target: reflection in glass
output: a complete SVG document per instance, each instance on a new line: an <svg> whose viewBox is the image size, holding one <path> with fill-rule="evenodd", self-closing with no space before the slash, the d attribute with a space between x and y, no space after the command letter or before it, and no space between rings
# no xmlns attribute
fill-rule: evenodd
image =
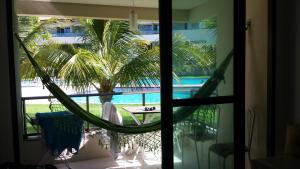
<svg viewBox="0 0 300 169"><path fill-rule="evenodd" d="M175 74L173 82L173 99L179 99L190 98L208 79L215 69L216 61L216 37L215 33L216 29L216 22L215 18L210 20L204 20L197 23L173 23L173 39L172 44L173 52L173 71Z"/></svg>
<svg viewBox="0 0 300 169"><path fill-rule="evenodd" d="M172 0L173 13L172 14L173 21L172 25L173 31L172 45L173 69L174 74L173 89L173 99L181 99L190 98L211 76L219 65L230 52L233 48L233 0L225 0L218 2L213 0L197 1L186 1ZM226 71L225 78L227 84L220 84L213 94L209 97L231 95L233 95L233 79L232 64L230 64Z"/></svg>
<svg viewBox="0 0 300 169"><path fill-rule="evenodd" d="M228 148L233 150L233 147L229 147L233 144L233 108L232 104L223 104L221 105L208 105L200 106L188 117L175 124L174 125L174 133L173 131L174 141L173 143L174 147L174 168L179 169L189 168L214 169L221 168L225 165L227 169L233 168L233 152L227 156L225 162L218 160L223 158L219 154L215 154L213 149L220 143L230 143ZM179 108L174 108L174 114Z"/></svg>

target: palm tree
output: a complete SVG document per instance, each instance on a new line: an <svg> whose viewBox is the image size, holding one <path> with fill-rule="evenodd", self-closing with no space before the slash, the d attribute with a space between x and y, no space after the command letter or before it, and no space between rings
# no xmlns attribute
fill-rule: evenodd
<svg viewBox="0 0 300 169"><path fill-rule="evenodd" d="M110 21L90 20L88 19L81 22L86 26L85 34L82 38L84 44L78 47L71 44L46 44L40 47L39 51L35 56L36 60L46 69L48 73L63 80L66 85L71 87L78 91L83 91L90 86L94 86L98 92L102 103L109 101L111 101L114 88L118 85L122 87L138 87L154 85L158 85L159 81L159 47L150 47L150 44L143 40L138 39L135 34L128 29L128 23L121 21ZM28 70L23 70L30 76L32 76L32 69L28 67Z"/></svg>
<svg viewBox="0 0 300 169"><path fill-rule="evenodd" d="M186 75L186 74L190 75L194 74L199 75L199 73L204 72L203 69L209 69L214 68L216 61L215 62L216 54L215 45L202 43L197 43L189 41L183 34L174 33L172 43L172 47L173 65L172 63L174 73L178 75Z"/></svg>
<svg viewBox="0 0 300 169"><path fill-rule="evenodd" d="M33 55L37 54L39 50L39 46L38 42L44 41L49 39L50 38L50 34L47 30L47 26L52 25L52 24L57 22L57 18L52 18L47 20L43 22L39 22L38 17L26 16L18 16L18 27L19 35L22 39L27 48L31 51ZM20 70L21 78L24 79L32 79L36 77L36 73L33 70L33 68L26 55L23 49L20 47L19 51L20 63ZM41 61L45 58L40 58ZM38 59L38 57L35 58Z"/></svg>
<svg viewBox="0 0 300 169"><path fill-rule="evenodd" d="M128 28L128 23L123 21L109 21L84 19L80 21L85 27L85 33L82 39L84 43L76 46L71 44L55 44L51 42L38 47L38 52L35 52L34 56L38 63L42 67L52 76L62 79L65 84L78 91L83 91L89 87L94 86L99 94L101 103L111 101L114 88L117 86L134 88L139 87L145 87L159 84L160 71L159 62L159 47L150 45L148 42L140 39L132 32ZM187 40L181 35L174 35L173 42L173 56L174 60L173 65L181 64L189 62L200 67L208 67L214 64L211 55L207 55L202 45L192 43ZM23 78L30 78L37 77L31 65L26 65L22 71L24 72Z"/></svg>

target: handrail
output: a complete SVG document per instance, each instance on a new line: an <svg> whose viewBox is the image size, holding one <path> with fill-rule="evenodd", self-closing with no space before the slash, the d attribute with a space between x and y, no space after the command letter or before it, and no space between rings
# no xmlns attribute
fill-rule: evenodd
<svg viewBox="0 0 300 169"><path fill-rule="evenodd" d="M159 93L160 91L158 90L156 91L149 91L133 92L119 92L109 93L101 94L95 93L79 94L71 94L67 96L74 97L82 97L99 96L116 95L122 95L139 94L155 93ZM24 96L26 97L21 97L21 100L32 100L43 99L54 98L54 96Z"/></svg>

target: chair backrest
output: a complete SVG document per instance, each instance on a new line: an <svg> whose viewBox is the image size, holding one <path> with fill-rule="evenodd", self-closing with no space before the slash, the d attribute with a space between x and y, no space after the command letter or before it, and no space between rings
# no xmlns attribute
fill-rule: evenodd
<svg viewBox="0 0 300 169"><path fill-rule="evenodd" d="M297 125L288 125L286 131L286 135L285 148L284 152L286 155L290 155L299 157L300 155L300 126L299 124Z"/></svg>
<svg viewBox="0 0 300 169"><path fill-rule="evenodd" d="M251 108L247 110L246 113L246 128L248 136L248 144L247 146L250 152L250 150L252 145L252 141L254 129L255 119L255 112L254 108Z"/></svg>
<svg viewBox="0 0 300 169"><path fill-rule="evenodd" d="M193 132L196 136L200 136L201 135L205 137L208 135L211 136L215 136L216 141L217 139L219 125L219 121L220 111L218 106L216 105L204 105L206 106L202 106L197 110L195 112L192 118L194 123L192 127Z"/></svg>
<svg viewBox="0 0 300 169"><path fill-rule="evenodd" d="M112 122L116 124L122 125L123 123L122 117L117 110L117 108L110 102L105 102L103 106L102 115L102 119Z"/></svg>

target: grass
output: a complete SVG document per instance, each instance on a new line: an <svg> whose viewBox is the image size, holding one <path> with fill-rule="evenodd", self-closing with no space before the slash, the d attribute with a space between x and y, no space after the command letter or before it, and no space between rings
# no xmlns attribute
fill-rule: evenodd
<svg viewBox="0 0 300 169"><path fill-rule="evenodd" d="M36 113L48 112L52 112L51 111L49 107L49 104L26 104L26 112L30 117L34 118ZM120 104L118 104L114 106L116 106L118 111L121 115L123 119L123 124L126 125L136 125L136 124L129 112L128 112L121 107L128 106L130 105ZM89 112L99 117L103 116L102 115L102 111L101 104L89 104ZM32 133L36 133L36 132L32 125L28 122L27 123L27 132L28 134ZM159 120L160 118L160 114L154 114L154 119L152 120ZM57 111L62 110L62 105L55 105L57 109ZM86 104L79 104L80 106L86 110ZM142 115L137 115L137 117L141 122L142 118ZM140 106L140 104L132 104L129 106ZM148 106L154 106L152 105L145 105ZM92 127L92 125L89 126Z"/></svg>

